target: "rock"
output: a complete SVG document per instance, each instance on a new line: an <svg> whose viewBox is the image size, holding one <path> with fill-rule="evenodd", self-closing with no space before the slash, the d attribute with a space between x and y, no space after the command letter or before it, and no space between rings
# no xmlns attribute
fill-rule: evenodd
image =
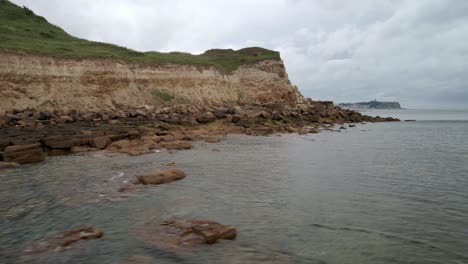
<svg viewBox="0 0 468 264"><path fill-rule="evenodd" d="M40 243L32 248L29 252L37 253L45 251L50 251L64 248L69 246L81 240L85 240L96 239L102 237L103 233L99 230L93 227L82 226L84 227L80 227L64 231L63 233L49 238L45 241Z"/></svg>
<svg viewBox="0 0 468 264"><path fill-rule="evenodd" d="M169 142L161 142L160 145L163 149L164 148L168 150L185 150L190 149L192 148L192 144L188 142L182 141L173 141Z"/></svg>
<svg viewBox="0 0 468 264"><path fill-rule="evenodd" d="M353 128L357 126L354 124L349 124L348 126L349 128Z"/></svg>
<svg viewBox="0 0 468 264"><path fill-rule="evenodd" d="M52 137L47 137L42 139L41 141L43 142L44 146L55 149L64 149L73 147L75 144L72 136L54 136Z"/></svg>
<svg viewBox="0 0 468 264"><path fill-rule="evenodd" d="M208 112L202 115L197 117L196 120L197 122L201 124L205 124L213 122L217 120L216 116L212 113L210 112Z"/></svg>
<svg viewBox="0 0 468 264"><path fill-rule="evenodd" d="M321 131L319 129L315 128L310 128L309 131L309 133L315 133L313 134L318 133Z"/></svg>
<svg viewBox="0 0 468 264"><path fill-rule="evenodd" d="M346 129L348 129L344 126L340 126L339 130L340 129L345 130Z"/></svg>
<svg viewBox="0 0 468 264"><path fill-rule="evenodd" d="M70 151L72 152L70 153L78 153L89 152L96 151L100 150L98 148L94 148L87 146L76 146L72 147Z"/></svg>
<svg viewBox="0 0 468 264"><path fill-rule="evenodd" d="M131 156L136 156L146 154L153 153L153 150L159 148L158 144L152 141L148 141L136 140L131 141L127 139L123 140L122 140L114 142L107 147L107 150L113 152L125 153Z"/></svg>
<svg viewBox="0 0 468 264"><path fill-rule="evenodd" d="M298 130L298 134L300 135L304 135L309 133L309 129L305 128L301 128Z"/></svg>
<svg viewBox="0 0 468 264"><path fill-rule="evenodd" d="M9 168L14 168L19 166L19 164L15 162L4 162L0 161L0 169Z"/></svg>
<svg viewBox="0 0 468 264"><path fill-rule="evenodd" d="M46 156L42 149L42 145L38 143L34 144L24 145L19 145L9 146L5 148L3 155L3 160L7 162L28 163L41 161L45 160Z"/></svg>
<svg viewBox="0 0 468 264"><path fill-rule="evenodd" d="M168 249L191 248L206 244L213 244L223 239L226 240L232 240L236 238L237 232L236 227L221 224L213 221L196 219L194 220L170 220L158 225L148 224L139 229L139 233L141 238L146 242L163 249Z"/></svg>
<svg viewBox="0 0 468 264"><path fill-rule="evenodd" d="M217 120L218 119L226 118L227 116L227 111L223 110L218 110L216 111L211 112L216 116Z"/></svg>
<svg viewBox="0 0 468 264"><path fill-rule="evenodd" d="M90 144L93 148L104 149L109 145L111 144L111 140L109 136L102 136L100 137L96 137L92 138L89 142Z"/></svg>
<svg viewBox="0 0 468 264"><path fill-rule="evenodd" d="M234 123L239 123L241 121L241 117L238 115L233 115L231 119L231 122Z"/></svg>
<svg viewBox="0 0 468 264"><path fill-rule="evenodd" d="M139 183L147 185L148 184L154 184L156 185L170 182L180 180L186 177L186 173L182 171L177 169L169 169L167 170L166 170L154 173L150 173L141 175L137 175L136 178L137 178Z"/></svg>
<svg viewBox="0 0 468 264"><path fill-rule="evenodd" d="M211 143L217 143L222 141L221 137L213 136L211 137L209 137L205 139L206 142Z"/></svg>
<svg viewBox="0 0 468 264"><path fill-rule="evenodd" d="M0 138L0 151L2 151L10 144L10 140L8 139Z"/></svg>

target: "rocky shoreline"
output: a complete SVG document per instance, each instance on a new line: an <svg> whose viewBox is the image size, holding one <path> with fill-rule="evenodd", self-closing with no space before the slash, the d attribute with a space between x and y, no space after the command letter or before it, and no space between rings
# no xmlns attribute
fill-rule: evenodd
<svg viewBox="0 0 468 264"><path fill-rule="evenodd" d="M323 130L339 131L348 127L355 127L354 123L400 121L397 119L365 116L357 112L336 107L330 102L313 101L309 99L299 104L288 104L284 103L235 106L198 106L180 105L156 109L142 108L118 111L82 112L75 110L38 111L34 110L14 111L0 114L0 168L13 168L24 164L44 161L49 156L104 150L103 154L111 157L124 155L133 156L148 154L164 150L169 152L179 150L191 149L194 141L204 141L210 143L220 142L224 136L231 134L242 134L254 136L265 136L278 133L296 133L300 134L317 133ZM222 224L204 219L172 219L161 223L149 223L140 227L136 231L145 243L168 251L177 251L201 245L212 244L225 239L230 240L235 239L237 232L235 227ZM85 226L67 230L32 246L24 252L31 255L66 249L80 241L100 238L103 234L99 229ZM184 172L175 168L167 168L176 164L172 162L164 165L166 169L137 175L108 196L132 193L146 185L166 184L183 179L188 175Z"/></svg>
<svg viewBox="0 0 468 264"><path fill-rule="evenodd" d="M170 106L157 109L144 108L118 111L84 112L73 110L38 111L30 109L0 113L0 167L11 167L19 164L44 161L47 156L62 155L72 153L93 151L106 149L110 152L119 152L134 156L153 152L157 149L177 150L190 149L192 141L203 140L214 143L221 140L220 136L231 134L241 134L263 136L275 133L317 133L323 130L332 130L334 124L399 121L398 119L366 116L354 111L334 107L332 102L313 101L309 99L302 103L293 105L284 103L264 104L237 106L204 106L184 105Z"/></svg>

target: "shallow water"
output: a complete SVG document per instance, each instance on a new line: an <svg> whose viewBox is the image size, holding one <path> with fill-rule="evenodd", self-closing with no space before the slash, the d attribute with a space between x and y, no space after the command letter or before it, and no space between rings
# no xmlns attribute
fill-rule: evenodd
<svg viewBox="0 0 468 264"><path fill-rule="evenodd" d="M348 129L340 133L330 132L304 136L290 135L263 137L231 136L219 144L197 143L195 149L171 154L164 152L135 157L108 157L100 153L49 158L46 162L0 171L0 245L1 261L7 263L133 263L135 259L153 258L156 263L468 263L468 121L420 121L410 122L367 124ZM171 217L186 218L205 218L238 227L238 239L179 253L165 252L141 241L137 234L138 227L149 222L158 223ZM91 225L103 230L105 234L101 239L81 242L69 250L38 255L29 255L24 251L37 241L61 231L81 225ZM136 174L162 169L168 161L175 161L177 166L188 173L188 178L162 186L147 186L134 193L118 194L117 189Z"/></svg>

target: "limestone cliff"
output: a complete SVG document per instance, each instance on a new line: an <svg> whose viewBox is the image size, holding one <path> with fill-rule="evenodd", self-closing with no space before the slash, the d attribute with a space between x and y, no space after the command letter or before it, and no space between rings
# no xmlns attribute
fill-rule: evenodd
<svg viewBox="0 0 468 264"><path fill-rule="evenodd" d="M278 101L295 102L300 95L296 87L291 85L282 60L268 60L242 65L230 73L223 73L213 67L200 67L174 64L156 65L109 59L82 59L35 55L13 52L0 52L0 110L32 108L40 109L45 108L71 108L87 110L96 110L150 106L159 106L167 104L230 104Z"/></svg>

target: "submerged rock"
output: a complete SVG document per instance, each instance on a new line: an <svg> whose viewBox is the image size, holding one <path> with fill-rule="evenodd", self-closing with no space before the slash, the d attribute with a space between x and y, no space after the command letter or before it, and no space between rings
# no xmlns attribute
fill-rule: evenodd
<svg viewBox="0 0 468 264"><path fill-rule="evenodd" d="M34 245L32 249L28 250L29 252L36 253L52 250L62 249L67 247L81 240L97 239L103 236L103 232L93 227L85 226L67 230L60 234L53 236L49 238L45 241L36 245Z"/></svg>
<svg viewBox="0 0 468 264"><path fill-rule="evenodd" d="M167 169L169 170L165 170L158 172L154 173L150 173L141 175L137 175L136 177L139 183L144 184L156 184L154 185L162 184L174 181L180 180L186 177L186 173L180 170L176 169Z"/></svg>
<svg viewBox="0 0 468 264"><path fill-rule="evenodd" d="M148 224L140 228L139 233L141 238L146 242L154 245L160 248L166 249L189 248L206 244L213 244L221 240L231 240L235 239L237 235L237 231L235 227L218 223L213 221L207 220L196 219L194 220L172 220L166 221L158 225Z"/></svg>

